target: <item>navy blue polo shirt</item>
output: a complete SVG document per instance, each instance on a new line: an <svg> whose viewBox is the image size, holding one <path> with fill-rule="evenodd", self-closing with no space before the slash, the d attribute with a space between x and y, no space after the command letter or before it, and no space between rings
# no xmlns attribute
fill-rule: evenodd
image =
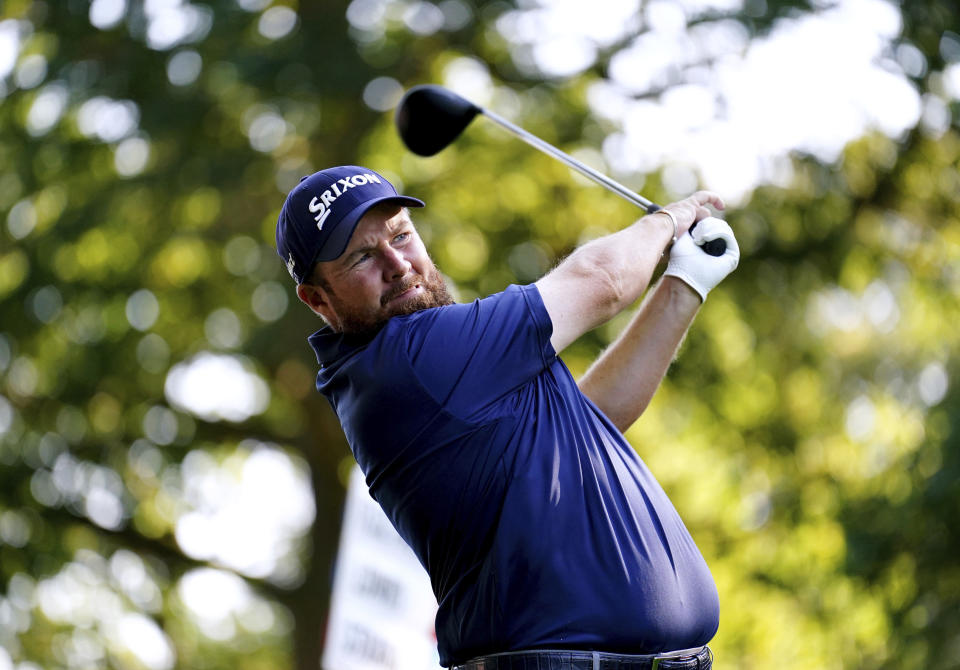
<svg viewBox="0 0 960 670"><path fill-rule="evenodd" d="M359 338L322 330L309 337L321 365L317 387L332 403L373 496L428 571L439 605L436 628L441 664L448 666L484 654L535 648L570 648L644 654L706 645L718 629L718 594L707 565L667 496L623 436L579 388L549 342L553 328L536 285L517 286L473 303L451 305L393 318L376 335Z"/></svg>

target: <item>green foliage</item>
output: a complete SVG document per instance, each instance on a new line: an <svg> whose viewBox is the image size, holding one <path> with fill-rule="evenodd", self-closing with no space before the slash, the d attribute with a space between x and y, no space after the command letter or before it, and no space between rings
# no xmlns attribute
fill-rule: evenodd
<svg viewBox="0 0 960 670"><path fill-rule="evenodd" d="M597 151L606 130L587 113L586 90L621 44L601 54L594 69L567 81L537 82L516 65L495 19L512 6L501 2L464 5L471 19L425 36L403 25L403 2L386 2L382 32L347 24L344 3L300 3L294 30L270 39L261 28L266 6L222 0L197 5L197 30L177 44L155 44L145 3L132 2L119 24L95 29L87 2L5 2L0 21L17 20L22 41L17 70L1 82L0 136L0 503L0 644L13 659L50 667L143 667L149 664L118 642L120 620L136 630L162 631L180 668L316 668L343 492L339 471L348 453L334 416L313 390L315 363L303 339L318 323L297 301L273 247L273 226L284 194L301 175L335 163L367 163L429 203L415 218L430 249L465 301L536 278L584 240L621 228L638 215L634 208L480 121L452 146L432 159L412 156L400 145L389 114L363 104L366 83L387 75L406 85L442 81L449 68L469 57L489 64L496 95L512 108L512 120L570 152ZM721 591L722 621L714 646L720 668L954 668L960 666L960 570L957 566L960 390L960 274L960 136L955 122L940 138L915 130L897 141L873 133L849 145L835 166L797 157L789 186L763 186L728 217L744 249L740 269L710 296L655 402L627 435L669 492L709 562ZM176 524L196 507L190 476L241 478L246 461L264 450L282 454L311 481L315 519L271 572L256 572L186 550ZM237 422L196 416L172 404L164 390L172 367L205 352L228 354L266 382L270 398L263 410ZM921 49L930 71L914 83L929 92L947 61L940 41L958 11L953 2L903 4L904 41ZM246 604L212 629L184 601L183 580L212 566L241 581ZM733 17L758 36L806 2L750 2ZM572 346L563 358L581 373L624 322L618 319ZM627 182L658 203L667 197L657 174Z"/></svg>

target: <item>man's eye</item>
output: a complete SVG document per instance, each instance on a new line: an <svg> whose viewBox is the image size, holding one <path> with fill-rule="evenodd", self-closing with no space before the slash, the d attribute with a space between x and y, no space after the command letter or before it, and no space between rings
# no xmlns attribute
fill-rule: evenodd
<svg viewBox="0 0 960 670"><path fill-rule="evenodd" d="M367 252L357 259L355 263L352 265L355 267L361 264L370 258L370 256Z"/></svg>
<svg viewBox="0 0 960 670"><path fill-rule="evenodd" d="M406 241L410 236L410 232L405 232L397 235L394 239L395 241L400 242Z"/></svg>

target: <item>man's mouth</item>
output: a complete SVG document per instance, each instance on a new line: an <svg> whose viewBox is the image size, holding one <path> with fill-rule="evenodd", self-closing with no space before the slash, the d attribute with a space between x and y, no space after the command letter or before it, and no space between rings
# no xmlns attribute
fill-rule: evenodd
<svg viewBox="0 0 960 670"><path fill-rule="evenodd" d="M400 301L413 297L422 290L422 283L415 283L397 293L393 293L387 296L384 302L385 305L393 302Z"/></svg>

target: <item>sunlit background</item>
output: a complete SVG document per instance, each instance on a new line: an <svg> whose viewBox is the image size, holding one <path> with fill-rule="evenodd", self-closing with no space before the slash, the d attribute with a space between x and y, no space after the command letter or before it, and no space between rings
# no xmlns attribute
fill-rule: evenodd
<svg viewBox="0 0 960 670"><path fill-rule="evenodd" d="M11 1L0 10L0 427L0 669L317 667L350 456L328 407L312 390L316 365L304 339L318 325L297 302L271 241L282 196L306 173L341 162L369 165L429 204L417 223L463 301L536 278L579 242L629 224L638 212L479 119L452 148L427 160L404 151L390 116L406 87L438 82L526 127L661 204L703 187L721 193L745 254L740 269L708 302L653 407L627 434L672 497L715 573L723 604L717 667L850 668L960 668L960 546L952 523L960 509L956 390L960 281L959 8L947 2L716 0L519 0L515 2L356 0L345 4L231 0L203 4L177 0ZM579 373L624 323L620 318L570 349L565 360Z"/></svg>

